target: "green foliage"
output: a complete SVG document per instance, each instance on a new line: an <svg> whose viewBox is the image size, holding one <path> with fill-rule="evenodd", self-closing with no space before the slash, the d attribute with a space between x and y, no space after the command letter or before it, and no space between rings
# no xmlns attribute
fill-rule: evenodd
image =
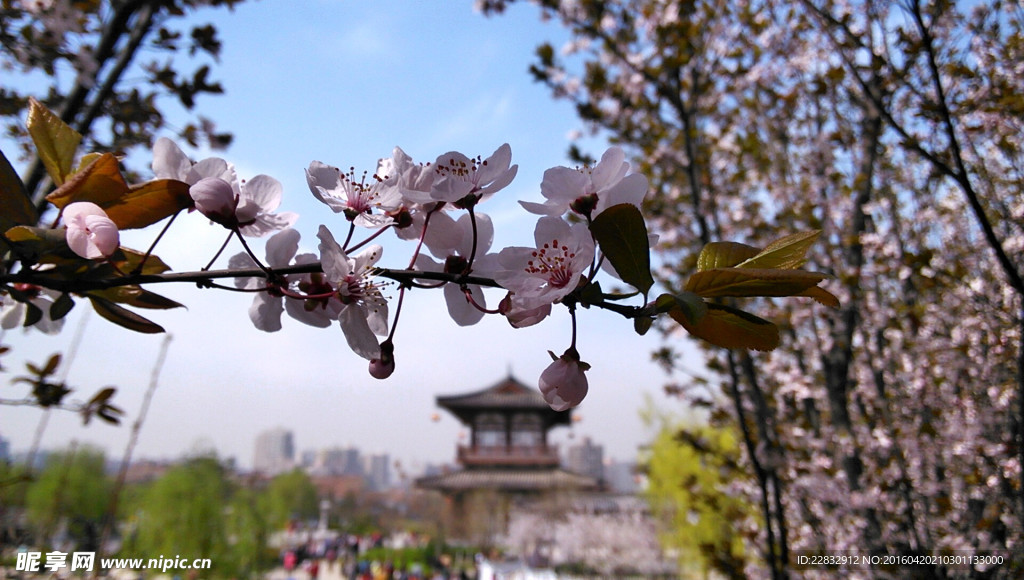
<svg viewBox="0 0 1024 580"><path fill-rule="evenodd" d="M277 528L270 525L265 502L266 493L239 486L232 481L228 471L215 456L197 456L172 467L160 478L141 489L132 490L122 514L131 532L122 551L124 557L138 557L145 554L178 554L192 558L209 558L213 561L212 578L254 577L273 563L276 555L266 546L271 532Z"/></svg>
<svg viewBox="0 0 1024 580"><path fill-rule="evenodd" d="M270 532L276 529L268 525L266 514L260 506L261 495L252 489L243 488L235 491L225 513L225 526L228 546L226 552L218 556L217 565L217 572L226 576L241 577L255 577L259 571L264 570L276 562L276 553L267 545Z"/></svg>
<svg viewBox="0 0 1024 580"><path fill-rule="evenodd" d="M291 520L304 520L316 517L319 509L317 491L308 475L302 469L295 469L289 472L281 474L273 478L261 497L260 506L268 525L273 529L280 529L286 526Z"/></svg>
<svg viewBox="0 0 1024 580"><path fill-rule="evenodd" d="M83 446L50 455L44 468L26 490L25 501L29 521L44 543L48 543L51 536L62 522L66 523L69 535L80 550L93 550L97 548L113 484L105 472L105 458L102 451Z"/></svg>
<svg viewBox="0 0 1024 580"><path fill-rule="evenodd" d="M225 468L212 455L192 458L171 468L142 494L137 505L132 508L136 531L130 543L131 554L180 554L195 558L216 558L227 552L228 532L224 514L230 495L230 486Z"/></svg>
<svg viewBox="0 0 1024 580"><path fill-rule="evenodd" d="M651 271L648 235L643 216L638 208L630 204L620 204L609 208L599 214L590 225L590 229L605 256L611 263L622 280L632 285L646 295L654 283Z"/></svg>
<svg viewBox="0 0 1024 580"><path fill-rule="evenodd" d="M679 562L687 571L703 574L714 572L730 578L742 578L744 562L751 556L744 541L749 532L747 528L758 511L740 496L729 492L725 487L737 478L749 478L738 465L740 449L732 430L707 426L698 427L674 425L662 418L663 424L649 449L645 465L649 482L646 493L653 512L663 525L663 542L669 547L679 551Z"/></svg>

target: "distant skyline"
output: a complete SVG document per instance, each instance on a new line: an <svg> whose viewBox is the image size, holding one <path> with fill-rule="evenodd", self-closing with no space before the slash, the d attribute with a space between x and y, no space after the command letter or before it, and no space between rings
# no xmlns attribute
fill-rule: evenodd
<svg viewBox="0 0 1024 580"><path fill-rule="evenodd" d="M570 103L553 101L545 87L532 82L527 71L537 45L548 40L558 47L568 38L556 22L541 22L536 6L514 5L502 17L486 18L472 10L472 2L429 3L407 2L347 3L324 0L296 3L266 0L241 4L234 11L201 9L194 20L216 24L224 43L220 62L211 74L224 85L226 95L200 98L199 111L236 135L233 146L223 155L246 179L263 172L281 180L285 192L281 210L299 212L300 251L315 252L318 224L343 232L343 221L311 197L303 172L312 160L369 171L398 144L418 161L429 161L449 150L486 156L507 141L520 171L512 185L477 208L493 217L496 247L531 243L535 217L522 210L517 200L542 201L538 188L545 169L570 164L565 155L572 134L581 127ZM248 296L179 285L152 289L186 305L187 309L146 312L173 336L135 458L173 459L205 446L250 468L256 434L279 425L293 430L297 452L313 447L356 446L368 453L387 452L407 465L452 462L461 425L434 405L434 397L478 390L511 375L531 386L550 361L547 350L561 353L569 344L569 319L563 311L535 327L515 331L500 316L488 316L478 325L460 329L448 318L440 292L408 292L396 338L397 370L388 381L369 378L364 360L349 352L340 329L317 330L286 318L282 332L269 334L256 331L247 318ZM65 412L52 413L41 447L59 449L74 440L101 446L115 459L123 452L164 337L137 335L109 324L80 301L58 337L11 330L1 340L15 350L2 360L7 380L24 372L24 361L42 362L53 352L65 352L69 361L62 370L81 399L110 384L119 388L115 401L127 413L120 428L95 423L83 428L79 417ZM662 393L668 378L649 356L662 342L656 333L638 337L628 322L608 312L580 311L578 349L589 364L590 394L576 412L581 421L553 432L552 442L565 446L588 435L605 446L606 456L629 461L652 435L639 417L647 404L669 412L681 411L678 401ZM195 214L179 219L155 252L176 270L199 270L223 240L224 231ZM34 408L0 406L0 432L18 452L29 448L43 411ZM411 245L387 240L381 265L397 265L408 260ZM145 248L155 232L124 232L122 244ZM598 156L607 145L598 137L579 143ZM72 358L72 341L80 328L84 339ZM24 392L17 386L5 387L4 398ZM235 241L217 264L241 249ZM149 165L149 156L134 157L137 166ZM209 152L188 152L200 159Z"/></svg>

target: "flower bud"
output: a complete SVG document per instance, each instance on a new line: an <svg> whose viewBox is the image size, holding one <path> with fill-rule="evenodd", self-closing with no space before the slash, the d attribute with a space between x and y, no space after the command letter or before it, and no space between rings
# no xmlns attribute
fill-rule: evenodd
<svg viewBox="0 0 1024 580"><path fill-rule="evenodd" d="M542 373L539 380L539 386L545 400L554 411L565 411L580 404L588 392L588 382L584 372L590 368L590 364L580 361L578 352L571 347L560 357L556 358L553 353L550 353L554 360Z"/></svg>
<svg viewBox="0 0 1024 580"><path fill-rule="evenodd" d="M119 248L119 232L117 226L98 205L90 202L75 202L66 206L63 212L64 220L67 228L65 236L69 248L76 254L84 258L91 259L107 258Z"/></svg>
<svg viewBox="0 0 1024 580"><path fill-rule="evenodd" d="M395 369L395 364L393 359L386 362L382 359L372 359L369 364L369 372L372 377L383 380L389 378Z"/></svg>
<svg viewBox="0 0 1024 580"><path fill-rule="evenodd" d="M369 367L369 372L372 377L383 380L391 376L395 369L394 348L393 342L389 339L384 342L380 345L380 358L370 360Z"/></svg>
<svg viewBox="0 0 1024 580"><path fill-rule="evenodd" d="M238 203L238 196L233 189L230 183L222 179L214 177L208 177L200 180L190 187L189 192L195 204L196 209L212 221L229 227L235 225L237 221L235 214Z"/></svg>

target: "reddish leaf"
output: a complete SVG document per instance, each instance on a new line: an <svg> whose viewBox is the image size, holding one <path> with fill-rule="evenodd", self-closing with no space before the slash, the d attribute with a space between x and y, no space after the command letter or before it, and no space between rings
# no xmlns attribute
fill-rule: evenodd
<svg viewBox="0 0 1024 580"><path fill-rule="evenodd" d="M34 225L37 221L37 213L21 179L13 168L4 154L0 151L0 231L5 231L16 225Z"/></svg>
<svg viewBox="0 0 1024 580"><path fill-rule="evenodd" d="M708 304L706 314L695 323L691 323L680 310L669 311L669 315L681 325L692 335L720 347L732 349L752 349L762 351L774 350L779 344L779 331L776 325L744 311L718 304Z"/></svg>
<svg viewBox="0 0 1024 580"><path fill-rule="evenodd" d="M188 184L177 180L163 179L148 182L131 188L128 193L109 203L101 205L111 220L121 229L134 229L148 226L192 206L192 202Z"/></svg>
<svg viewBox="0 0 1024 580"><path fill-rule="evenodd" d="M697 262L697 270L700 271L713 269L734 267L741 262L757 255L759 250L755 247L740 243L728 241L724 242L712 242L704 246L699 254Z"/></svg>
<svg viewBox="0 0 1024 580"><path fill-rule="evenodd" d="M744 268L716 268L695 273L688 280L684 289L705 298L716 297L790 296L799 294L816 285L828 277L826 274L795 270Z"/></svg>
<svg viewBox="0 0 1024 580"><path fill-rule="evenodd" d="M33 140L38 154L53 182L59 186L63 185L71 171L75 153L83 137L66 124L56 115L35 99L29 97L29 113L27 121L27 129Z"/></svg>
<svg viewBox="0 0 1024 580"><path fill-rule="evenodd" d="M820 231L816 230L789 235L773 242L756 255L735 266L742 268L762 268L793 269L798 268L806 262L805 256L808 249L820 235Z"/></svg>
<svg viewBox="0 0 1024 580"><path fill-rule="evenodd" d="M106 153L97 157L90 163L72 176L56 190L48 195L46 199L61 209L70 203L78 201L87 201L92 202L102 207L111 204L128 193L129 188L120 171L118 160L113 154Z"/></svg>
<svg viewBox="0 0 1024 580"><path fill-rule="evenodd" d="M163 328L157 324L119 305L104 298L90 295L89 298L96 312L104 318L122 327L142 333L152 334L165 332Z"/></svg>

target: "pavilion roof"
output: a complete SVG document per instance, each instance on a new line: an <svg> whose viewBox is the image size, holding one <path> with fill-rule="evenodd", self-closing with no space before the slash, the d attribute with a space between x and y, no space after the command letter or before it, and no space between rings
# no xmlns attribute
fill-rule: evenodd
<svg viewBox="0 0 1024 580"><path fill-rule="evenodd" d="M463 422L469 424L473 416L482 412L505 411L532 411L543 415L548 425L571 423L571 411L560 412L552 410L537 388L525 385L510 375L500 381L483 389L463 394L436 397L437 404L452 413Z"/></svg>

